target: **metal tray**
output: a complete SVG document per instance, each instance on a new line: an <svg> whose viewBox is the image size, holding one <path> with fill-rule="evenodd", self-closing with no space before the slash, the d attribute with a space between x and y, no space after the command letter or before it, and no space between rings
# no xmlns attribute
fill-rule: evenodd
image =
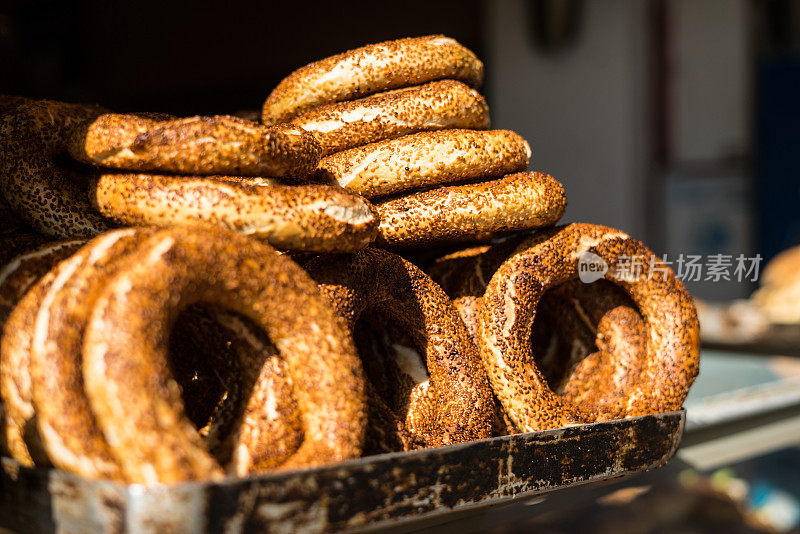
<svg viewBox="0 0 800 534"><path fill-rule="evenodd" d="M662 466L675 454L685 424L684 410L611 422L575 426L557 430L499 437L452 446L373 456L317 468L226 480L219 483L186 483L170 486L142 486L87 480L54 469L26 468L4 457L0 474L0 529L28 532L320 532L396 527L493 504L500 504L575 485L613 478Z"/></svg>

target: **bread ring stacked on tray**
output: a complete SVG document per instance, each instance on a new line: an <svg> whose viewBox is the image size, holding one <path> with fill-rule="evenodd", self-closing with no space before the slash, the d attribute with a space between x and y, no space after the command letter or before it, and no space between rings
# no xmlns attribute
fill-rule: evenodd
<svg viewBox="0 0 800 534"><path fill-rule="evenodd" d="M698 371L698 327L693 301L666 266L664 279L616 277L613 268L627 256L653 253L620 231L581 223L555 227L567 207L564 187L548 174L530 171L531 145L514 131L489 129L489 109L479 92L484 66L472 52L451 38L437 35L372 44L309 64L286 77L265 100L260 123L226 115L181 118L155 113L117 114L98 107L0 96L1 175L0 231L0 450L24 465L54 467L86 477L150 484L209 479L334 462L363 455L461 443L506 433L547 429L679 409ZM604 281L578 282L578 264L589 253L610 266Z"/></svg>
<svg viewBox="0 0 800 534"><path fill-rule="evenodd" d="M366 46L306 65L283 80L269 96L262 109L262 119L267 125L286 120L313 135L323 148L317 177L374 200L380 221L377 245L394 248L416 248L449 242L466 241L498 234L551 225L563 215L567 200L560 184L547 174L524 172L530 162L531 148L523 138L509 130L488 130L490 124L488 105L475 88L483 82L483 64L468 50L454 40L441 35L405 39Z"/></svg>

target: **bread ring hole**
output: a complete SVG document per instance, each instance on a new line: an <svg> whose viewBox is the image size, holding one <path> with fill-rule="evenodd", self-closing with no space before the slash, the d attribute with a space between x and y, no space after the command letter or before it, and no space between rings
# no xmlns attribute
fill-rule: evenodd
<svg viewBox="0 0 800 534"><path fill-rule="evenodd" d="M561 394L572 381L579 380L586 383L586 375L599 375L601 371L624 365L622 351L629 351L632 345L639 342L635 333L641 322L639 309L621 288L608 281L601 280L588 285L574 280L556 286L545 292L538 306L531 337L535 361L553 391Z"/></svg>
<svg viewBox="0 0 800 534"><path fill-rule="evenodd" d="M230 340L202 306L196 305L183 310L178 316L170 333L169 344L169 362L172 375L180 386L186 414L201 433L206 436L214 415L224 403L235 402L241 400L234 397L234 393L239 393L240 371L239 364L232 349Z"/></svg>

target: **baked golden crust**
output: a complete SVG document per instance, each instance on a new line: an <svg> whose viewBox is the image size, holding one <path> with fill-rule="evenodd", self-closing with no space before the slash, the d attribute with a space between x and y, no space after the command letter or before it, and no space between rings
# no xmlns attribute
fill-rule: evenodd
<svg viewBox="0 0 800 534"><path fill-rule="evenodd" d="M523 243L492 277L483 298L478 328L480 352L494 390L512 420L522 431L535 431L584 422L587 418L575 405L566 401L549 388L542 374L534 365L530 340L537 305L544 290L577 277L579 260L587 252L595 254L609 265L608 279L620 286L638 307L647 324L647 350L641 374L627 398L628 417L679 409L698 371L699 359L699 326L693 301L684 287L671 271L666 268L663 279L659 276L648 278L646 273L631 280L614 275L614 270L623 257L652 257L653 253L639 242L614 229L588 224L573 224L539 232Z"/></svg>
<svg viewBox="0 0 800 534"><path fill-rule="evenodd" d="M167 172L208 175L215 174L280 177L296 181L307 175L318 165L321 150L312 135L294 127L279 125L271 128L233 116L201 116L165 119L140 115L107 113L83 124L74 130L69 146L70 154L77 160L100 166L125 170Z"/></svg>
<svg viewBox="0 0 800 534"><path fill-rule="evenodd" d="M100 212L111 219L126 225L148 225L167 226L206 223L214 224L264 240L279 248L320 252L327 251L347 252L363 248L373 240L377 231L378 218L372 205L365 199L341 188L322 185L287 186L265 179L214 176L210 177L136 174L104 174L91 187L92 201Z"/></svg>
<svg viewBox="0 0 800 534"><path fill-rule="evenodd" d="M135 251L156 230L147 228L118 230L103 234L86 245L51 271L55 276L49 287L44 291L36 314L30 351L30 369L33 404L40 436L49 460L57 468L89 478L103 478L124 480L121 470L94 415L85 391L82 369L84 335L87 319L101 291L120 266L122 258Z"/></svg>
<svg viewBox="0 0 800 534"><path fill-rule="evenodd" d="M321 145L323 157L334 153L370 143L423 131L447 129L451 128L484 129L489 127L489 111L485 99L477 91L458 81L444 80L377 94L357 100L342 102L311 108L298 115L289 123L314 135Z"/></svg>
<svg viewBox="0 0 800 534"><path fill-rule="evenodd" d="M454 129L419 133L370 144L333 154L321 160L318 173L322 181L335 182L350 190L370 198L416 189L445 185L472 179L496 177L525 170L529 164L531 152L528 143L520 136L508 130L495 130L483 131Z"/></svg>
<svg viewBox="0 0 800 534"><path fill-rule="evenodd" d="M263 124L273 124L290 119L306 109L325 104L364 97L370 94L446 78L459 80L473 86L479 86L483 78L483 65L474 54L453 39L440 35L401 39L368 45L317 61L298 69L282 80L265 101L262 111Z"/></svg>
<svg viewBox="0 0 800 534"><path fill-rule="evenodd" d="M426 445L443 445L490 437L492 422L492 397L486 376L466 328L445 293L428 277L411 263L389 252L369 248L349 256L323 257L311 261L306 268L339 313L353 327L357 319L364 313L376 314L395 324L410 336L415 346L420 348L425 357L414 362L407 358L400 364L406 366L408 376L415 378L417 388L412 388L406 413L401 415L409 432Z"/></svg>
<svg viewBox="0 0 800 534"><path fill-rule="evenodd" d="M64 103L45 100L24 100L13 100L12 110L0 120L0 142L3 146L3 153L0 159L0 178L3 188L3 195L14 212L37 231L46 235L59 238L90 237L108 229L108 224L90 205L86 196L86 176L66 165L54 163L53 158L66 153L70 135L76 126L101 114L103 110L98 107Z"/></svg>
<svg viewBox="0 0 800 534"><path fill-rule="evenodd" d="M536 172L523 172L509 175L499 179L480 183L443 187L390 199L375 205L380 218L379 232L375 245L387 247L417 247L444 242L456 242L484 238L508 232L527 230L554 224L560 219L566 208L566 196L562 185L549 175Z"/></svg>
<svg viewBox="0 0 800 534"><path fill-rule="evenodd" d="M359 455L363 438L365 413L362 371L349 333L320 294L315 284L295 263L268 246L219 228L175 228L158 232L127 258L98 298L87 327L84 344L84 379L94 413L114 452L128 481L143 483L168 482L222 476L221 467L207 451L197 431L183 413L178 385L169 377L165 342L171 319L181 309L195 302L211 302L246 316L267 331L285 360L303 418L304 442L283 466L290 467L313 465L350 458ZM272 305L275 301L282 303L278 310ZM299 313L283 313L286 308Z"/></svg>

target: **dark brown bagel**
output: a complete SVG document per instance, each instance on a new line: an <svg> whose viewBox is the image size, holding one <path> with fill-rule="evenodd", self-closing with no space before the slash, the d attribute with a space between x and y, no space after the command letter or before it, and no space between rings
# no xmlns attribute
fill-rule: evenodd
<svg viewBox="0 0 800 534"><path fill-rule="evenodd" d="M63 238L78 237L90 237L108 229L108 224L89 204L86 193L86 171L76 169L65 161L56 160L65 155L71 134L76 126L99 115L103 110L97 107L49 101L21 100L14 103L13 110L0 120L0 140L3 146L3 154L0 160L0 180L3 186L3 195L15 213L38 232L50 236Z"/></svg>
<svg viewBox="0 0 800 534"><path fill-rule="evenodd" d="M408 366L416 366L406 372L420 386L409 403L406 413L401 415L409 432L427 445L444 445L488 437L491 433L492 417L492 397L485 376L466 328L444 292L420 270L399 256L375 249L366 249L350 256L320 257L305 266L352 329L357 319L366 312L380 316L392 322L409 335L424 357L424 362L407 360Z"/></svg>

